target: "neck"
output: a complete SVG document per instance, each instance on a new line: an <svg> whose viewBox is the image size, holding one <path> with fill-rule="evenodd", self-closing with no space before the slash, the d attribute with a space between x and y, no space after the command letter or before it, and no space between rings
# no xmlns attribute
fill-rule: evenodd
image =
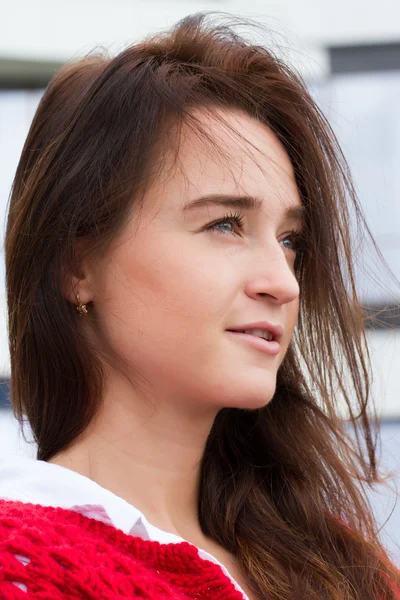
<svg viewBox="0 0 400 600"><path fill-rule="evenodd" d="M215 410L201 413L185 409L184 403L171 402L157 397L157 403L141 397L119 379L109 384L98 413L82 436L71 446L52 457L49 462L61 465L89 478L114 493L139 509L151 524L187 539L201 539L203 535L198 521L198 498L200 465L208 435L215 415Z"/></svg>

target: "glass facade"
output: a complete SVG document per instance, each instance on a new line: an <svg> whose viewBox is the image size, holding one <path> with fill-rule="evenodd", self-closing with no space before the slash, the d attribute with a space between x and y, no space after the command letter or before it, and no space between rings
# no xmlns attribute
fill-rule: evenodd
<svg viewBox="0 0 400 600"><path fill-rule="evenodd" d="M312 86L313 94L336 134L350 167L360 202L369 227L385 260L397 279L400 281L400 114L397 101L400 96L400 71L382 71L370 73L335 74L323 82ZM354 237L353 242L356 253L355 265L358 291L361 299L365 304L390 304L400 301L400 290L387 275L382 272L376 253L366 239Z"/></svg>

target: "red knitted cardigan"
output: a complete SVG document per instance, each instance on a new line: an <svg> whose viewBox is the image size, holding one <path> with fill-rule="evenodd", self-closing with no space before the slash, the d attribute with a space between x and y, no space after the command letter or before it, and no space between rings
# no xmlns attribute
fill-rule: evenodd
<svg viewBox="0 0 400 600"><path fill-rule="evenodd" d="M123 600L186 600L191 599L214 600L244 600L242 595L218 565L199 556L197 548L188 542L162 544L157 541L144 540L140 537L126 534L113 526L64 508L0 499L0 600Z"/></svg>
<svg viewBox="0 0 400 600"><path fill-rule="evenodd" d="M127 600L186 600L191 599L214 600L244 600L242 595L219 565L199 556L197 548L188 542L162 544L157 541L144 540L140 537L129 535L110 525L68 509L0 499L0 600Z"/></svg>

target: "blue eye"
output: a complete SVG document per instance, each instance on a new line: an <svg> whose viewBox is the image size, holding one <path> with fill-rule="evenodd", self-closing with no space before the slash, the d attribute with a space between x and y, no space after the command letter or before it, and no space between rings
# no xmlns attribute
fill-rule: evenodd
<svg viewBox="0 0 400 600"><path fill-rule="evenodd" d="M213 222L206 227L206 230L214 230L223 235L227 234L237 235L234 230L221 230L219 227L228 223L235 225L241 232L244 224L244 219L242 213L232 213L230 214L226 214L223 218ZM291 248L286 247L286 249L297 254L304 252L304 236L302 232L297 230L293 230L281 241L291 240L293 247Z"/></svg>
<svg viewBox="0 0 400 600"><path fill-rule="evenodd" d="M298 254L304 251L304 236L302 232L301 231L293 230L289 235L285 237L282 241L289 240L287 239L292 240L292 244L294 241L294 248L286 248L289 250L294 252Z"/></svg>
<svg viewBox="0 0 400 600"><path fill-rule="evenodd" d="M206 230L215 230L224 235L224 234L229 233L235 235L235 231L222 231L219 229L217 229L217 226L227 223L234 223L239 230L242 230L244 222L243 214L239 213L232 213L226 215L221 219L212 223L207 226Z"/></svg>

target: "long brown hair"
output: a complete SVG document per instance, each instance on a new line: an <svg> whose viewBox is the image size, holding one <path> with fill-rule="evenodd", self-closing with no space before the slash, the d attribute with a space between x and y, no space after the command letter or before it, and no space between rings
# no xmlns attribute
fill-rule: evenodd
<svg viewBox="0 0 400 600"><path fill-rule="evenodd" d="M73 443L94 417L102 394L102 364L79 327L79 317L63 293L62 269L79 269L76 247L80 241L91 255L103 251L123 226L141 191L162 169L162 149L169 145L165 124L195 123L190 108L236 108L268 125L284 145L291 159L305 211L305 248L295 268L301 289L299 321L277 376L276 393L267 406L255 411L225 408L218 413L208 439L202 463L198 508L202 531L236 555L257 597L275 600L371 600L396 598L391 586L400 584L400 577L381 544L364 486L385 480L378 473L376 460L377 420L366 413L371 400L369 359L362 314L354 283L351 218L370 235L357 201L347 166L333 132L298 74L267 48L251 43L235 31L234 22L215 23L202 13L182 19L174 28L123 50L115 58L95 52L58 70L44 92L22 151L11 194L5 244L12 404L18 420L28 419L38 448L36 457L46 461ZM351 437L338 413L338 399L346 402L355 436Z"/></svg>

